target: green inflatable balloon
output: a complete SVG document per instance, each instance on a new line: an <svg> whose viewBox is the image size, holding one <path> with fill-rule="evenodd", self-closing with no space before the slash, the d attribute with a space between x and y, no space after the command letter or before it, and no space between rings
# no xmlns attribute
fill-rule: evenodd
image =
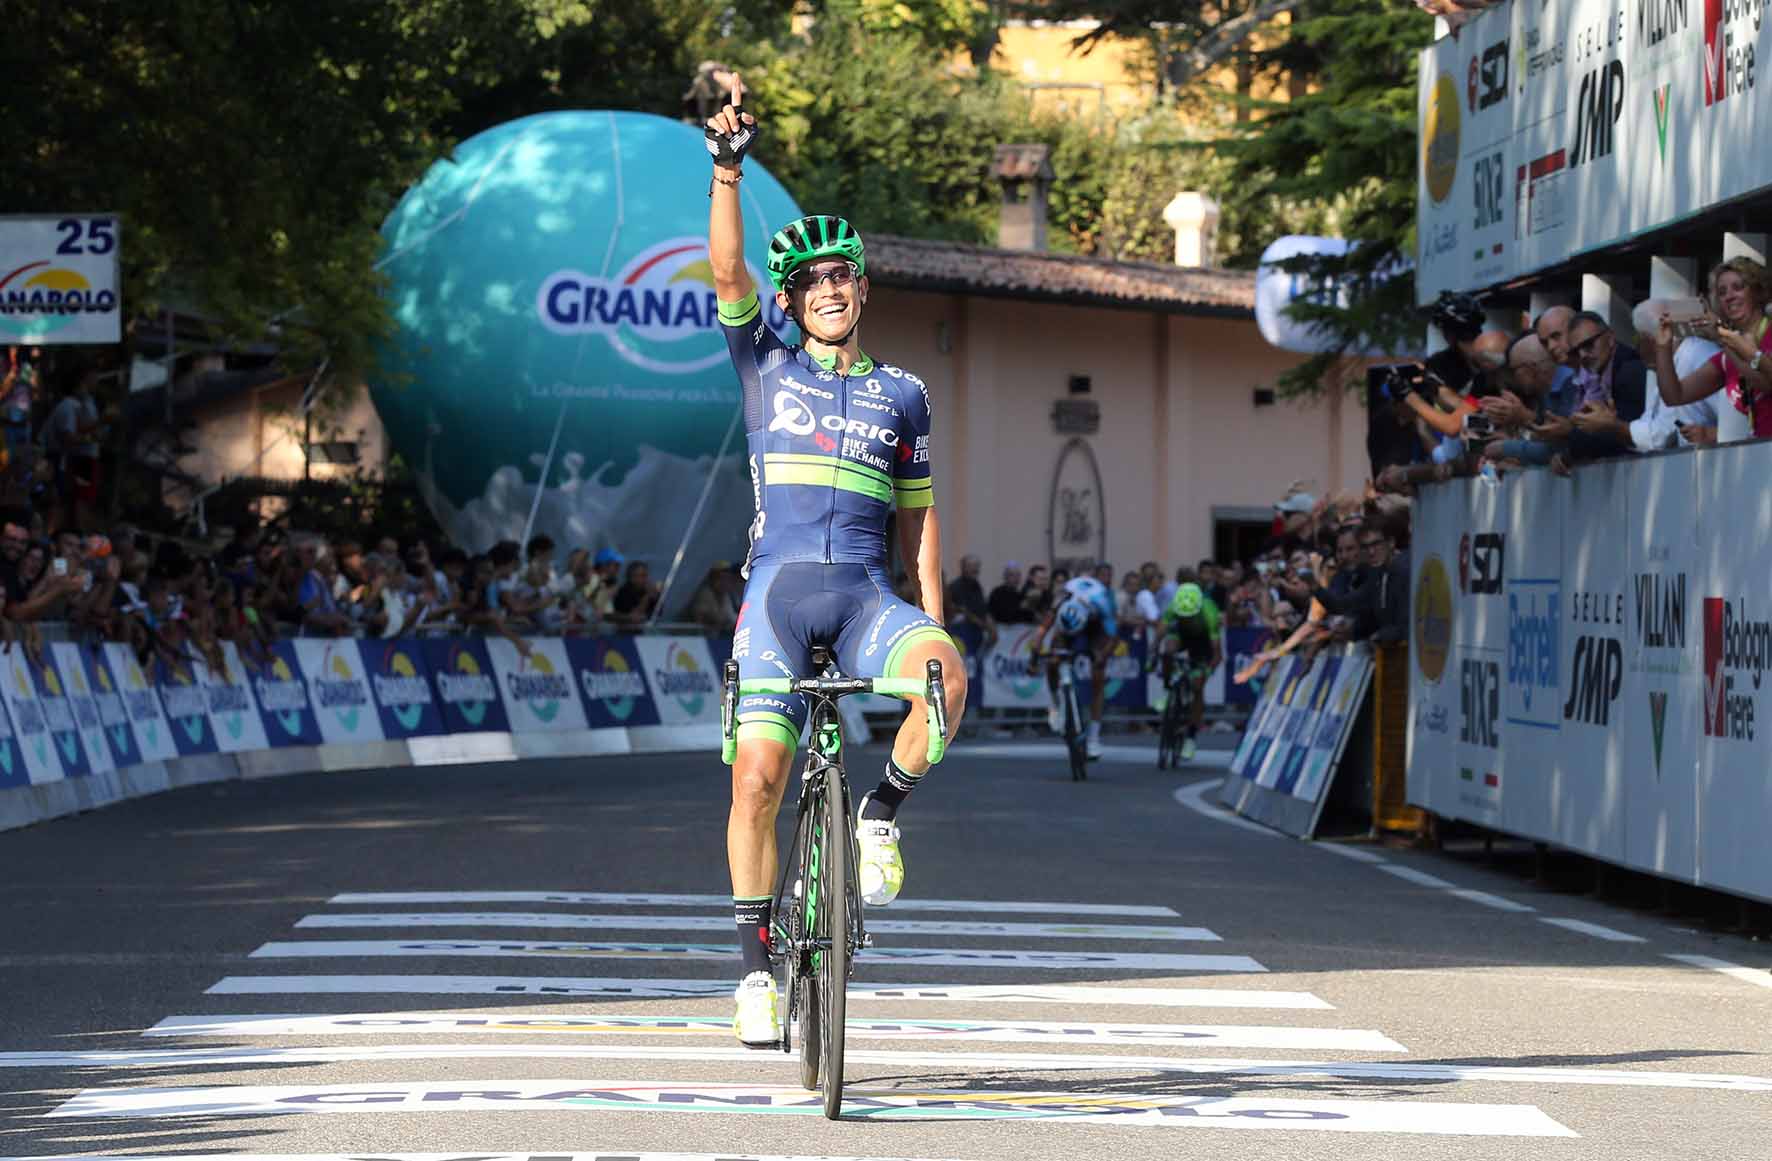
<svg viewBox="0 0 1772 1161"><path fill-rule="evenodd" d="M477 550L522 533L535 506L535 527L567 545L611 546L630 556L667 562L705 491L709 501L698 527L716 542L686 563L740 551L752 501L743 468L744 432L732 429L740 394L717 318L706 240L710 162L700 127L634 112L576 111L542 114L501 125L468 140L407 193L382 228L395 327L372 394L393 446L420 473L439 518L458 542ZM755 283L767 292L764 261L771 232L802 213L782 186L753 160L742 183L747 255ZM792 327L765 292L765 319L792 342Z"/></svg>

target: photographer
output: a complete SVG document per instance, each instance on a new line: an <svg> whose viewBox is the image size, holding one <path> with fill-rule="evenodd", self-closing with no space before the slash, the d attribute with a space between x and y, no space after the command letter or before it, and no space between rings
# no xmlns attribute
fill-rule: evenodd
<svg viewBox="0 0 1772 1161"><path fill-rule="evenodd" d="M1690 328L1693 334L1716 344L1722 349L1703 365L1681 377L1674 356L1679 337L1664 309L1652 345L1660 395L1665 403L1675 407L1698 403L1722 389L1736 410L1750 417L1754 438L1772 437L1772 322L1764 313L1772 296L1772 282L1762 264L1746 258L1734 258L1712 269L1710 312Z"/></svg>

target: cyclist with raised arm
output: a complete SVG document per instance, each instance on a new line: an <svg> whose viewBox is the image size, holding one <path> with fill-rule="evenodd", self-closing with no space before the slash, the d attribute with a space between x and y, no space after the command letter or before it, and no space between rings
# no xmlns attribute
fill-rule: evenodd
<svg viewBox="0 0 1772 1161"><path fill-rule="evenodd" d="M1189 581L1180 585L1161 617L1162 638L1159 648L1163 692L1158 696L1163 702L1156 707L1160 714L1166 705L1169 678L1178 653L1186 656L1189 670L1186 677L1192 688L1190 719L1181 753L1182 761L1191 761L1197 752L1195 738L1203 722L1204 704L1203 687L1207 678L1222 662L1221 621L1219 609L1196 582Z"/></svg>
<svg viewBox="0 0 1772 1161"><path fill-rule="evenodd" d="M769 328L745 260L741 199L743 157L759 132L755 117L742 111L743 84L735 75L730 103L708 120L706 137L715 162L710 192L709 253L722 327L740 381L755 510L734 652L742 680L810 675L812 646L829 645L839 668L851 677L919 676L932 659L942 663L949 737L959 725L966 694L964 663L943 627L939 524L932 494L929 393L921 378L863 352L857 333L869 291L864 244L843 218L816 214L783 226L770 240L766 265L776 304L800 329L801 345L788 345ZM746 696L739 700L728 849L742 966L734 1033L746 1045L773 1045L782 1035L768 945L777 862L775 822L808 709L803 696ZM880 907L895 900L905 879L896 812L928 771L926 715L920 699L913 699L877 788L862 797L858 811L859 882L864 902ZM896 513L899 548L916 581L922 608L894 597L888 569L886 523Z"/></svg>
<svg viewBox="0 0 1772 1161"><path fill-rule="evenodd" d="M1092 692L1091 711L1086 740L1088 758L1097 760L1103 756L1100 733L1105 700L1105 667L1116 639L1116 605L1112 592L1095 577L1084 576L1068 580L1063 587L1063 597L1046 612L1034 640L1034 651L1042 649L1049 634L1056 628L1062 633L1069 649L1076 653L1087 653L1091 656ZM1048 686L1056 698L1058 683L1057 658L1049 658L1047 665ZM1049 710L1048 724L1055 734L1062 732L1062 717L1056 705Z"/></svg>

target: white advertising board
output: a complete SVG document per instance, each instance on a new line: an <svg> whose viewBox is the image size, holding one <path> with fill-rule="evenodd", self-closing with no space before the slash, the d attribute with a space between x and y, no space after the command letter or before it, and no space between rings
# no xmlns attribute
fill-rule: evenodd
<svg viewBox="0 0 1772 1161"><path fill-rule="evenodd" d="M1772 186L1772 166L1748 142L1763 141L1772 124L1772 102L1758 84L1757 65L1772 60L1764 0L1565 0L1516 0L1489 8L1420 56L1417 291L1424 304L1445 289L1477 289L1510 280L1666 225L1726 201Z"/></svg>
<svg viewBox="0 0 1772 1161"><path fill-rule="evenodd" d="M116 214L64 214L44 216L0 216L0 345L111 344L121 340L120 220Z"/></svg>
<svg viewBox="0 0 1772 1161"><path fill-rule="evenodd" d="M1509 475L1498 487L1467 480L1423 490L1416 513L1409 801L1441 815L1485 825L1639 870L1772 900L1772 857L1764 840L1764 819L1772 815L1772 780L1767 780L1772 672L1772 602L1763 580L1772 570L1772 539L1739 531L1772 527L1772 495L1756 485L1772 467L1772 445L1761 443L1592 465L1563 480L1544 472ZM1428 578L1436 561L1445 562L1446 584Z"/></svg>
<svg viewBox="0 0 1772 1161"><path fill-rule="evenodd" d="M588 725L583 705L574 687L572 667L561 639L536 638L529 641L528 655L520 655L514 645L503 637L487 639L487 648L502 692L512 731L517 734L585 730Z"/></svg>
<svg viewBox="0 0 1772 1161"><path fill-rule="evenodd" d="M323 740L328 743L354 743L384 740L383 730L358 645L351 639L297 638L294 646L309 688L310 698Z"/></svg>

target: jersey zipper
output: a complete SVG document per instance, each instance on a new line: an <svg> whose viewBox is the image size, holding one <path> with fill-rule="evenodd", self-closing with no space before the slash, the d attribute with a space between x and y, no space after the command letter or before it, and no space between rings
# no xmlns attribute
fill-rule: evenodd
<svg viewBox="0 0 1772 1161"><path fill-rule="evenodd" d="M843 421L843 430L837 433L838 445L837 463L840 463L841 449L841 442L847 429L848 411L848 376L846 372L838 375L836 392L839 402L839 413ZM838 489L833 478L831 502L827 505L827 523L824 562L833 565L832 552L834 518Z"/></svg>

